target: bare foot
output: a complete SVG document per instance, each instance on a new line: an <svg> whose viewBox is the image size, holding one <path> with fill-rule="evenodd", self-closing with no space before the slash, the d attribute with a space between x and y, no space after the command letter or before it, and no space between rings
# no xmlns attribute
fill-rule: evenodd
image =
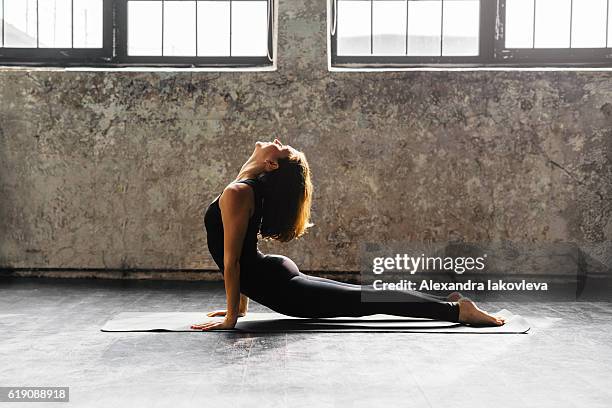
<svg viewBox="0 0 612 408"><path fill-rule="evenodd" d="M505 323L505 319L494 316L482 310L476 306L474 302L466 298L463 298L458 300L459 308L459 322L466 324L482 326L500 326Z"/></svg>
<svg viewBox="0 0 612 408"><path fill-rule="evenodd" d="M460 292L452 292L452 293L448 295L446 299L451 302L456 302L460 300L460 299L464 297Z"/></svg>

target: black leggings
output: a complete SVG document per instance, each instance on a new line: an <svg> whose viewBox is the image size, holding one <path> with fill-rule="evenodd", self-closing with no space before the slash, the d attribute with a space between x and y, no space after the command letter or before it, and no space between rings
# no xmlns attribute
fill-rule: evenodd
<svg viewBox="0 0 612 408"><path fill-rule="evenodd" d="M241 292L250 298L276 312L290 316L308 318L345 317L357 317L378 314L386 314L407 317L415 317L458 322L459 308L457 302L447 302L444 298L415 291L394 291L405 298L405 301L383 302L361 302L362 291L376 291L372 287L346 283L324 278L310 276L300 272L296 264L286 256L270 254L260 254L256 261L241 266Z"/></svg>

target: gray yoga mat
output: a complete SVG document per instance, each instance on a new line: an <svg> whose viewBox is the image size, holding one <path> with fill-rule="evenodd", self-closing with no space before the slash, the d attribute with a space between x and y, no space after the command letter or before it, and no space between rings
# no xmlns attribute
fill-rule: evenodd
<svg viewBox="0 0 612 408"><path fill-rule="evenodd" d="M513 314L504 308L493 315L506 318L506 322L503 326L491 327L474 327L451 322L416 318L407 318L381 314L369 316L352 318L332 318L318 319L296 318L276 313L265 313L249 312L246 316L239 319L234 330L242 332L261 333L296 332L407 332L430 333L464 333L487 334L520 334L529 332L530 325L523 317ZM219 321L219 317L212 318L201 312L123 312L116 315L102 327L100 331L109 332L186 332L194 331L201 332L190 328L191 325L208 321Z"/></svg>

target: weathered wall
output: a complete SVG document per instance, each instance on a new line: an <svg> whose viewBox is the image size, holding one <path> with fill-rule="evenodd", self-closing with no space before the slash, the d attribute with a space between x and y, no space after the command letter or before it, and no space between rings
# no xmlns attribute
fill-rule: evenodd
<svg viewBox="0 0 612 408"><path fill-rule="evenodd" d="M457 72L329 73L326 67L325 0L280 0L279 70L265 73L79 73L27 71L0 71L0 266L58 268L213 268L202 227L202 214L207 205L236 174L257 140L276 137L306 152L313 170L316 192L312 216L316 226L304 239L285 245L262 245L262 251L286 253L304 270L356 270L361 241L396 240L441 240L462 235L466 240L599 241L612 239L612 72Z"/></svg>

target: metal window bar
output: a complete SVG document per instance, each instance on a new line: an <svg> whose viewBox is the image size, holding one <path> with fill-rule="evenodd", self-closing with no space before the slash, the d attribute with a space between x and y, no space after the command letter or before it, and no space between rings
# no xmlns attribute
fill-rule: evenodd
<svg viewBox="0 0 612 408"><path fill-rule="evenodd" d="M573 21L573 0L570 0L570 18L569 37L569 47L572 48L572 41ZM535 15L534 18L535 20Z"/></svg>
<svg viewBox="0 0 612 408"><path fill-rule="evenodd" d="M273 44L272 38L273 36L273 32L271 24L274 16L274 10L272 1L267 1L267 25L266 25L268 32L268 38L267 57L270 62L273 62L273 50L272 52Z"/></svg>
<svg viewBox="0 0 612 408"><path fill-rule="evenodd" d="M331 21L331 35L334 36L336 35L337 23L337 0L332 0L331 9L332 14Z"/></svg>
<svg viewBox="0 0 612 408"><path fill-rule="evenodd" d="M164 0L161 0L162 15L161 16L161 55L163 58L164 54L164 20L165 4Z"/></svg>
<svg viewBox="0 0 612 408"><path fill-rule="evenodd" d="M408 55L408 42L409 22L409 0L406 0L406 26L405 45L405 55Z"/></svg>
<svg viewBox="0 0 612 408"><path fill-rule="evenodd" d="M441 23L440 30L440 54L438 55L442 56L443 54L443 48L444 28L444 0L441 0L440 3L441 10L440 15L441 15L440 20L441 18L440 25Z"/></svg>
<svg viewBox="0 0 612 408"><path fill-rule="evenodd" d="M233 26L232 11L232 0L229 0L229 55L231 58L232 54L232 30Z"/></svg>
<svg viewBox="0 0 612 408"><path fill-rule="evenodd" d="M537 0L534 0L533 15L532 44L532 48L536 49L535 48L536 28L536 18L537 4ZM504 20L505 18L505 12L504 14Z"/></svg>
<svg viewBox="0 0 612 408"><path fill-rule="evenodd" d="M605 32L606 38L606 48L610 47L609 46L608 42L609 40L609 28L610 8L610 0L607 0L606 7L606 28Z"/></svg>
<svg viewBox="0 0 612 408"><path fill-rule="evenodd" d="M39 48L39 9L38 0L36 0L36 38L37 46L35 47ZM27 4L29 4L28 2Z"/></svg>

